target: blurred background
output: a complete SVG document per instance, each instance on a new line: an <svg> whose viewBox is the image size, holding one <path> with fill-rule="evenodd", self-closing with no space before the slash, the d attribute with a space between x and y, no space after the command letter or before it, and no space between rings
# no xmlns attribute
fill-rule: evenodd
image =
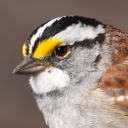
<svg viewBox="0 0 128 128"><path fill-rule="evenodd" d="M35 0L31 1L27 0L0 0L0 128L49 128L45 124L43 116L38 109L34 98L32 94L31 89L28 83L28 76L12 75L13 69L21 62L22 58L22 54L21 52L23 44L34 29L40 25L48 20L59 16L68 15L79 15L87 17L94 18L106 24L109 24L124 31L124 32L128 32L128 0Z"/></svg>

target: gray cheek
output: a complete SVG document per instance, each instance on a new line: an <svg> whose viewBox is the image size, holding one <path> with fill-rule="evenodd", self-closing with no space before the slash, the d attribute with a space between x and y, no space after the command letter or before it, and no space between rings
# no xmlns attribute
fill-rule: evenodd
<svg viewBox="0 0 128 128"><path fill-rule="evenodd" d="M96 61L100 54L100 45L97 43L94 47L90 49L85 47L83 48L79 47L74 51L73 52L71 56L67 59L60 61L58 65L57 66L63 70L65 70L69 75L73 84L80 84L81 82L89 84L89 83L94 82L101 77L101 72L97 67L97 63L100 61Z"/></svg>

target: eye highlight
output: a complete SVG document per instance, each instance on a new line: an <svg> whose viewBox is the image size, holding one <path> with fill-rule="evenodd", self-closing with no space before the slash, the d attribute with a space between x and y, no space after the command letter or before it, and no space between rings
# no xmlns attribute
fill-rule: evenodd
<svg viewBox="0 0 128 128"><path fill-rule="evenodd" d="M67 46L62 46L58 47L55 51L56 58L57 57L61 59L64 59L65 58L71 53L71 49Z"/></svg>
<svg viewBox="0 0 128 128"><path fill-rule="evenodd" d="M56 55L61 56L61 57L65 55L67 52L67 47L65 46L60 46L62 47L58 47L56 50Z"/></svg>

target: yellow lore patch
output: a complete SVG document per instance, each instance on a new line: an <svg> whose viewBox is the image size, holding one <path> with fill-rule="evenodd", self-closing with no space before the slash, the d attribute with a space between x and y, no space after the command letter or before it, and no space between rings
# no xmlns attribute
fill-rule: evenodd
<svg viewBox="0 0 128 128"><path fill-rule="evenodd" d="M27 49L26 42L25 42L22 49L22 53L25 58L26 56L26 51Z"/></svg>
<svg viewBox="0 0 128 128"><path fill-rule="evenodd" d="M59 39L53 39L50 37L49 39L41 41L39 43L37 46L37 47L34 52L33 55L33 57L38 58L42 58L50 54L51 52L52 54L52 52L55 48L56 47L60 44L60 43Z"/></svg>

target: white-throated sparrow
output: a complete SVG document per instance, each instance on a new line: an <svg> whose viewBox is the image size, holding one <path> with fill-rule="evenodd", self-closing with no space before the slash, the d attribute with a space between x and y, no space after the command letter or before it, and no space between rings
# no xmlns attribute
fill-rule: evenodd
<svg viewBox="0 0 128 128"><path fill-rule="evenodd" d="M128 127L128 67L128 34L123 32L108 25L105 25L93 19L77 16L62 16L49 21L43 24L33 31L33 32L23 46L23 54L24 58L22 62L14 69L13 74L31 74L30 83L39 108L43 114L46 121L50 128L110 128L124 128Z"/></svg>

